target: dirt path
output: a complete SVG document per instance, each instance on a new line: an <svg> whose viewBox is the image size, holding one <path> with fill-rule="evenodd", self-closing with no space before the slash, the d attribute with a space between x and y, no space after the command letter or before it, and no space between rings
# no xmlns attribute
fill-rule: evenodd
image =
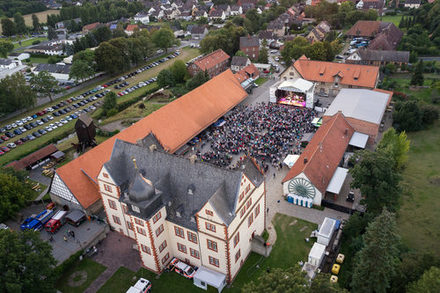
<svg viewBox="0 0 440 293"><path fill-rule="evenodd" d="M112 122L109 123L100 127L102 130L111 132L117 130L121 131L122 130L128 127L128 126L123 125L122 122L126 120L129 120L134 122L139 120L143 118L131 118L129 119L123 119Z"/></svg>

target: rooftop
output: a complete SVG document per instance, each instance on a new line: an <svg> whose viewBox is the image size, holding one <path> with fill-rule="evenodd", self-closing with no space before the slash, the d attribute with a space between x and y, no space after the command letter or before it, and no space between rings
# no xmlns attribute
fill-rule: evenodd
<svg viewBox="0 0 440 293"><path fill-rule="evenodd" d="M195 61L194 64L198 66L200 70L204 71L214 67L218 64L219 64L229 59L230 57L229 55L225 53L222 49L219 49Z"/></svg>

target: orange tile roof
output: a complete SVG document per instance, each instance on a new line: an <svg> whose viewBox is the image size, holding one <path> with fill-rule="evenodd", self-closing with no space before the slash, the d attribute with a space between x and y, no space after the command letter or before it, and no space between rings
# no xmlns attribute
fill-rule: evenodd
<svg viewBox="0 0 440 293"><path fill-rule="evenodd" d="M127 25L127 26L125 30L128 31L133 31L138 28L138 25L136 24L131 24Z"/></svg>
<svg viewBox="0 0 440 293"><path fill-rule="evenodd" d="M222 49L219 49L199 59L194 62L202 71L209 70L209 69L214 67L218 64L223 62L229 59L230 57L229 55L225 53Z"/></svg>
<svg viewBox="0 0 440 293"><path fill-rule="evenodd" d="M282 182L283 183L297 176L303 172L317 189L324 194L331 179L343 156L349 142L354 132L353 128L344 117L342 113L338 112L333 117L320 127L311 140L304 151L290 170ZM306 158L306 164L304 162Z"/></svg>
<svg viewBox="0 0 440 293"><path fill-rule="evenodd" d="M254 78L258 78L258 77L260 73L259 71L254 64L252 64L252 63L248 65L235 74L235 76L239 81L241 83L250 78L250 77Z"/></svg>
<svg viewBox="0 0 440 293"><path fill-rule="evenodd" d="M152 132L167 151L171 153L175 152L191 139L246 98L247 94L243 89L231 71L227 70L213 78L209 81L185 95L163 107L95 147L74 160L56 170L57 173L85 209L100 199L96 179L104 163L109 160L115 140L120 139L128 142L135 143Z"/></svg>
<svg viewBox="0 0 440 293"><path fill-rule="evenodd" d="M310 60L303 55L303 56L294 62L293 66L304 79L311 81L333 83L335 74L341 76L340 84L357 86L371 88L375 88L379 75L379 67L375 66L330 62ZM356 75L358 79L354 79Z"/></svg>

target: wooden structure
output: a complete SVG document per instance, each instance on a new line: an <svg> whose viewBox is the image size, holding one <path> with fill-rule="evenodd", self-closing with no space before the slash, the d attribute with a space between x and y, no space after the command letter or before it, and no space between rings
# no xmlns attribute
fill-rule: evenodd
<svg viewBox="0 0 440 293"><path fill-rule="evenodd" d="M78 151L83 152L88 147L93 147L97 145L96 141L95 140L96 131L96 127L93 122L92 118L86 114L81 114L75 124L75 129L78 139L79 144L78 145Z"/></svg>

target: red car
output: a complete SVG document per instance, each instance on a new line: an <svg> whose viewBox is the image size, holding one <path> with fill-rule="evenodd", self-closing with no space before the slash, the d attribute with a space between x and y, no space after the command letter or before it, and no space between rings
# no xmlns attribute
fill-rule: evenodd
<svg viewBox="0 0 440 293"><path fill-rule="evenodd" d="M0 147L1 151L3 151L5 153L10 151L11 150L7 147L5 146L1 146L3 147Z"/></svg>
<svg viewBox="0 0 440 293"><path fill-rule="evenodd" d="M23 141L19 139L18 141L17 139L14 143L17 145L22 145L23 143Z"/></svg>
<svg viewBox="0 0 440 293"><path fill-rule="evenodd" d="M3 135L1 136L0 137L3 141L5 141L9 140L9 137L5 135Z"/></svg>
<svg viewBox="0 0 440 293"><path fill-rule="evenodd" d="M5 154L4 153L3 151L0 151L0 156Z"/></svg>

